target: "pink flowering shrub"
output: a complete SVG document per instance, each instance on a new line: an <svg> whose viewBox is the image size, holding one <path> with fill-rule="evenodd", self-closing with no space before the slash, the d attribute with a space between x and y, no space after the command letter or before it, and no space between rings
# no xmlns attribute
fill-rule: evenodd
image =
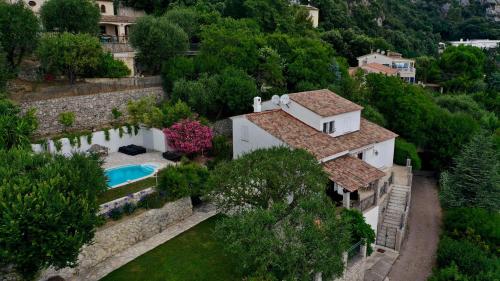
<svg viewBox="0 0 500 281"><path fill-rule="evenodd" d="M201 124L197 121L186 119L173 124L171 127L163 129L164 134L167 137L168 145L180 152L188 154L196 153L201 152L212 147L212 138L213 134L210 128Z"/></svg>

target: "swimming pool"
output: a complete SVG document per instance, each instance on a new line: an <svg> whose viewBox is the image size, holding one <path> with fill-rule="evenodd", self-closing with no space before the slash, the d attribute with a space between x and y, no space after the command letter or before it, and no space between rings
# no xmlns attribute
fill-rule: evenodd
<svg viewBox="0 0 500 281"><path fill-rule="evenodd" d="M108 169L105 170L105 174L108 180L107 183L109 188L113 188L117 187L133 182L146 178L154 174L157 169L157 166L152 164L143 164L141 165L130 165L120 166Z"/></svg>

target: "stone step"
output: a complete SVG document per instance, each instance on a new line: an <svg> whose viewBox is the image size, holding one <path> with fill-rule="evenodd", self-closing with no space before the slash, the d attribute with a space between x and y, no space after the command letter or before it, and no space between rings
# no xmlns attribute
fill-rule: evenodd
<svg viewBox="0 0 500 281"><path fill-rule="evenodd" d="M399 222L401 220L401 216L388 216L384 217L383 221Z"/></svg>

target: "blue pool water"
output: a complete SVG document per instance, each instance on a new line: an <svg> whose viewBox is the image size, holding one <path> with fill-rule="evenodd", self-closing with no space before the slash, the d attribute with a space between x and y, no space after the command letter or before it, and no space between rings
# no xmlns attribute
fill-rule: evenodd
<svg viewBox="0 0 500 281"><path fill-rule="evenodd" d="M122 166L105 170L105 174L108 179L107 183L109 188L113 188L131 181L137 180L141 178L147 177L151 175L155 172L156 168L155 165L145 164L143 165L132 165Z"/></svg>

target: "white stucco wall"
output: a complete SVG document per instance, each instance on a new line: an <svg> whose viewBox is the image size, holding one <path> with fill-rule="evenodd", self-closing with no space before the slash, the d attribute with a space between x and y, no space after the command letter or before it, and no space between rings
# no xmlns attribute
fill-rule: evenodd
<svg viewBox="0 0 500 281"><path fill-rule="evenodd" d="M40 11L40 9L46 1L47 0L23 0L23 1L26 5L29 8L35 13L39 13ZM19 1L17 0L11 0L6 2L10 2L11 4L16 3Z"/></svg>
<svg viewBox="0 0 500 281"><path fill-rule="evenodd" d="M369 224L374 231L376 236L377 232L377 230L379 214L379 206L376 206L363 213L363 217L364 217L367 224Z"/></svg>
<svg viewBox="0 0 500 281"><path fill-rule="evenodd" d="M322 130L322 125L321 121L322 117L319 115L299 104L293 101L289 101L291 102L286 106L281 106L282 110L283 110L291 115L296 118L300 120L306 124L318 130Z"/></svg>
<svg viewBox="0 0 500 281"><path fill-rule="evenodd" d="M326 118L321 118L321 124L326 122L335 121L335 131L331 136L335 137L351 132L360 130L360 123L361 111L352 111L354 112L349 112L341 114ZM322 124L321 126L320 130L322 130Z"/></svg>
<svg viewBox="0 0 500 281"><path fill-rule="evenodd" d="M96 1L97 4L101 13L101 15L114 15L114 11L113 2L111 1ZM105 13L101 12L101 6L105 5Z"/></svg>
<svg viewBox="0 0 500 281"><path fill-rule="evenodd" d="M358 153L363 152L363 160L369 164L379 169L383 170L387 168L392 167L393 163L394 151L394 145L395 139L390 139L385 141L371 145L355 150L349 152L352 156L356 156Z"/></svg>
<svg viewBox="0 0 500 281"><path fill-rule="evenodd" d="M382 169L392 167L393 164L394 148L395 139L391 139L386 141L374 144L373 148L372 148L366 152L364 160L371 165L377 168Z"/></svg>
<svg viewBox="0 0 500 281"><path fill-rule="evenodd" d="M286 146L282 141L273 136L250 121L243 116L232 117L233 127L233 158L237 158L244 154L260 148L267 148L275 146ZM243 140L244 130L247 130L248 141Z"/></svg>
<svg viewBox="0 0 500 281"><path fill-rule="evenodd" d="M106 140L104 131L93 132L92 143L87 143L87 136L81 136L81 145L79 148L76 144L73 148L70 143L69 139L65 138L60 139L62 146L61 151L57 152L53 141L49 141L49 151L66 155L70 155L75 152L86 152L94 143L109 148L109 153L116 152L118 151L119 147L132 144L142 146L146 148L163 152L167 151L166 139L162 131L157 129L140 128L137 135L132 134L130 135L126 133L126 128L123 127L124 132L121 138L119 135L119 129L109 129L109 141ZM43 147L39 144L32 144L32 148L34 152L41 152Z"/></svg>

